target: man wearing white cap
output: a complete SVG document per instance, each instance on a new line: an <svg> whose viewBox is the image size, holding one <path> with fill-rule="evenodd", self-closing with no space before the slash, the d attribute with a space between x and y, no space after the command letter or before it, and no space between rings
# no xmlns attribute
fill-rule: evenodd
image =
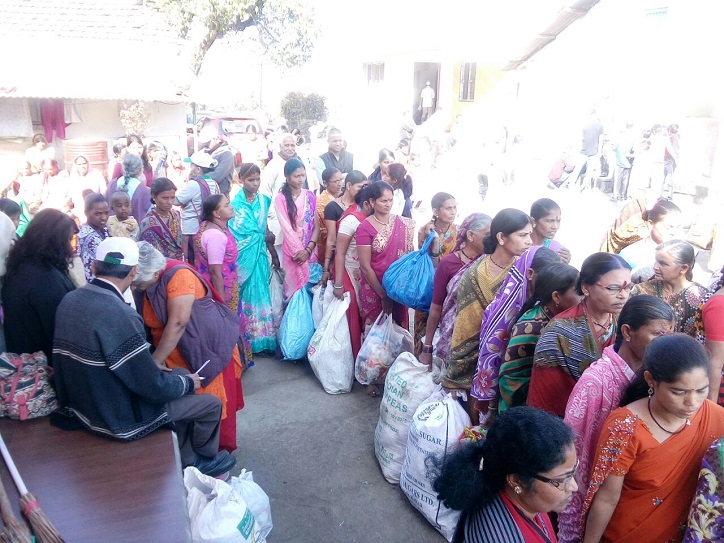
<svg viewBox="0 0 724 543"><path fill-rule="evenodd" d="M189 175L189 181L176 195L176 202L183 207L182 221L183 247L186 260L193 263L193 247L191 238L198 232L201 220L203 200L213 194L219 194L220 190L218 185L211 176L219 164L213 157L203 150L196 151L190 158L183 159L184 161L191 164Z"/></svg>
<svg viewBox="0 0 724 543"><path fill-rule="evenodd" d="M199 132L199 142L218 164L210 174L212 178L218 185L221 193L229 196L235 165L235 156L231 149L218 133L217 129L210 125L208 125Z"/></svg>
<svg viewBox="0 0 724 543"><path fill-rule="evenodd" d="M183 371L163 372L151 357L141 316L124 302L123 294L136 276L139 253L137 244L129 238L111 237L103 241L97 248L96 259L92 264L95 280L65 296L57 311L53 351L55 385L61 410L51 417L52 424L68 428L83 428L104 436L126 441L138 439L161 427L174 427L177 433L181 460L184 467L193 465L207 475L218 476L228 472L237 460L226 452L218 453L221 404L218 398L207 394L193 395L201 383L199 376Z"/></svg>

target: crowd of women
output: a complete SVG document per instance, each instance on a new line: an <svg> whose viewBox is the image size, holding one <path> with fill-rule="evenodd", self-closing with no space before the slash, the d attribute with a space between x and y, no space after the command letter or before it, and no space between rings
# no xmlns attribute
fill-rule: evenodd
<svg viewBox="0 0 724 543"><path fill-rule="evenodd" d="M294 156L284 162L284 184L276 195L260 194L260 166L246 162L237 169L238 185L224 195L210 176L216 161L202 150L188 159L189 169L179 178L152 166L140 138L129 136L126 155L120 157L109 186L80 188L82 204L67 199L65 208L47 204L48 177L35 205L3 199L0 207L20 235L10 251L2 293L8 351L45 353L50 361L55 310L63 295L77 287L69 270L76 247L89 282L97 245L108 236L127 236L141 241L134 303L149 330L156 360L161 368L188 367L182 346L193 340L214 348L222 344L232 353L228 366L202 391L219 396L224 407L221 448L236 448L236 411L242 407L241 374L257 354L277 351L278 321L270 288L275 269L283 273L283 304L310 282L310 264L322 265L322 287L351 300L346 317L355 358L369 328L383 312L404 328L414 330L416 354L422 363L439 366L443 388L459 400L487 437L464 447L441 466L436 488L447 506L465 511L456 536L459 541L574 542L625 541L712 541L724 539L724 504L721 497L724 418L720 391L724 349L724 279L720 278L707 288L692 281L695 249L680 237L681 210L666 199L643 212L628 204L601 244L603 249L585 258L579 271L570 265L571 252L554 239L561 224L561 207L547 197L534 202L529 212L507 207L491 217L477 212L458 222L456 197L442 191L431 198L432 219L417 230L418 246L431 236L428 254L435 269L431 306L409 322L410 310L390 297L383 286L383 275L390 266L415 248L415 225L411 218L412 179L388 149L380 151L379 166L369 177L359 171L324 170L319 195L305 188L306 165ZM205 318L199 311L204 299L222 303L239 318L240 345L207 328L203 335L189 336ZM266 228L270 211L280 223L279 240ZM368 394L377 395L383 382L369 384ZM709 474L697 483L702 458Z"/></svg>

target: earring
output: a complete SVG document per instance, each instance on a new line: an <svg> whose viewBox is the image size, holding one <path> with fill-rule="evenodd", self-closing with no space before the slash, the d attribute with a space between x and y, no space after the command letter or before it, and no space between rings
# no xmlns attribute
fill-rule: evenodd
<svg viewBox="0 0 724 543"><path fill-rule="evenodd" d="M519 495L522 493L522 488L520 486L516 485L514 488L515 493Z"/></svg>
<svg viewBox="0 0 724 543"><path fill-rule="evenodd" d="M651 387L649 387L647 393L648 391L648 394L649 398L653 396L654 392L653 388Z"/></svg>
<svg viewBox="0 0 724 543"><path fill-rule="evenodd" d="M583 291L583 295L586 296L590 295L589 294L589 292L587 291Z"/></svg>

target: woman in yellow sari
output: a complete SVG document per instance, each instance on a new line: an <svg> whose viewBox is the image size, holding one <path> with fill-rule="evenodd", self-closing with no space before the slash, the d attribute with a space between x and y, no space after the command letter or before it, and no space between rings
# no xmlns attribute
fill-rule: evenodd
<svg viewBox="0 0 724 543"><path fill-rule="evenodd" d="M458 288L457 314L453 331L450 356L445 377L442 384L448 390L460 390L469 392L477 366L481 325L485 308L490 304L515 260L527 249L531 246L531 235L532 229L530 217L520 210L508 208L501 210L492 220L490 233L484 240L484 256L470 266L461 278ZM474 414L474 402L469 401L469 413Z"/></svg>

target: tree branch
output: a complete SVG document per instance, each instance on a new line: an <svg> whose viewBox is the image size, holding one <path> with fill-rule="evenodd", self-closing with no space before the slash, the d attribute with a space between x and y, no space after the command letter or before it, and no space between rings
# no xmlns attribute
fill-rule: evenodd
<svg viewBox="0 0 724 543"><path fill-rule="evenodd" d="M243 21L239 21L232 26L232 30L235 31L240 32L252 26L257 26L258 22L255 18L251 17Z"/></svg>

